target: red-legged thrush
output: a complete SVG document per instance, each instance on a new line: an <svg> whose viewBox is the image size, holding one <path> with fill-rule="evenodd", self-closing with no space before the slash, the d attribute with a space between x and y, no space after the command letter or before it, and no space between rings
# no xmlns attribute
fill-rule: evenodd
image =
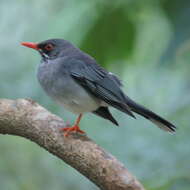
<svg viewBox="0 0 190 190"><path fill-rule="evenodd" d="M176 128L173 124L164 119L146 108L138 104L131 99L122 91L121 87L122 85L120 80L117 76L101 67L96 62L96 60L67 41L62 39L51 39L39 43L23 42L22 45L35 49L40 53L42 59L38 69L37 77L44 91L57 102L68 110L79 115L75 124L71 127L63 128L64 134L66 136L72 131L84 133L79 127L79 123L82 115L87 112L91 112L110 121L116 125L119 125L111 114L108 108L111 106L135 118L133 112L134 112L144 117L152 122L162 129L170 132L174 132Z"/></svg>

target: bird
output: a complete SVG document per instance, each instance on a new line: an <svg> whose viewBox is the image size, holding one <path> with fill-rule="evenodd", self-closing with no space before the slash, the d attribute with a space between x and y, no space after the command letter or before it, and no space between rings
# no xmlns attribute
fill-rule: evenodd
<svg viewBox="0 0 190 190"><path fill-rule="evenodd" d="M81 50L68 41L63 39L50 39L38 43L30 42L21 42L22 45L38 51L41 56L41 61L38 67L37 76L39 82L46 93L56 102L67 110L78 115L78 116L73 126L61 128L66 138L72 132L84 134L85 132L80 129L79 124L83 115L89 112L108 120L117 126L119 125L118 123L109 110L110 106L124 113L136 119L134 113L138 114L149 120L161 129L172 133L176 131L176 126L152 111L137 103L126 95L122 89L123 83L116 75L111 72L109 72L98 64L94 58Z"/></svg>

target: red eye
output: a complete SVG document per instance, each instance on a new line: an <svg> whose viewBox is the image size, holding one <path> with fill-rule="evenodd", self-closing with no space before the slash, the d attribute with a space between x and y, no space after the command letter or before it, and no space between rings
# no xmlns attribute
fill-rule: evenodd
<svg viewBox="0 0 190 190"><path fill-rule="evenodd" d="M45 45L44 49L48 51L50 51L55 47L51 44L46 44L48 45Z"/></svg>

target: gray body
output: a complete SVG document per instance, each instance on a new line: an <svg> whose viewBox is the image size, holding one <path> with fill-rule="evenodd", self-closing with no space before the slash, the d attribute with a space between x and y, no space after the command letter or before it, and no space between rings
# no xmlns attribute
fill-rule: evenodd
<svg viewBox="0 0 190 190"><path fill-rule="evenodd" d="M60 65L60 62L55 59L53 65L50 61L44 62L42 61L38 68L38 70L37 77L41 85L48 95L51 97L58 103L68 110L76 114L95 111L96 110L101 106L102 102L101 100L97 98L93 95L88 92L77 83L74 80L70 75L70 73L66 70L62 70L63 64L65 63L62 59L62 63ZM65 59L69 59L67 56Z"/></svg>

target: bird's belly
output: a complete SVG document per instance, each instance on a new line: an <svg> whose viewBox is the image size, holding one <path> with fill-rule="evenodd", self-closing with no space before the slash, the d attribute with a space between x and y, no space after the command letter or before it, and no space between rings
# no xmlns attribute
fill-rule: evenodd
<svg viewBox="0 0 190 190"><path fill-rule="evenodd" d="M58 80L54 85L53 84L48 94L60 105L61 105L66 109L72 112L77 114L86 112L90 112L94 111L100 107L101 101L88 92L82 87L74 81L71 79L64 83L62 80L59 84Z"/></svg>
<svg viewBox="0 0 190 190"><path fill-rule="evenodd" d="M77 114L81 113L90 112L94 111L100 107L100 101L96 98L87 93L86 91L82 89L82 91L80 88L80 92L75 91L72 93L67 94L67 92L66 91L65 95L59 96L53 98L57 103L61 105L66 109L72 112Z"/></svg>
<svg viewBox="0 0 190 190"><path fill-rule="evenodd" d="M56 103L57 102L61 105L66 109L76 114L78 114L82 113L95 111L99 107L99 103L88 97L84 100L83 100L79 98L71 98L62 100L60 97L60 99L56 99Z"/></svg>

